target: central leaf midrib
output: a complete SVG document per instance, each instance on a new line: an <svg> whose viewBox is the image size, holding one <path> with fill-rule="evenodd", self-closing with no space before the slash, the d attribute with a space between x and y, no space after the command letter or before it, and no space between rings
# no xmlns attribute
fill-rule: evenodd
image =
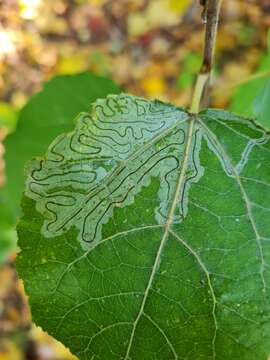
<svg viewBox="0 0 270 360"><path fill-rule="evenodd" d="M130 336L124 360L128 360L133 341L138 323L140 319L144 312L144 308L148 297L149 292L151 287L156 273L159 267L160 263L161 256L165 245L168 238L170 227L173 221L174 214L177 204L180 192L185 181L186 173L188 166L189 158L192 147L192 139L195 121L197 116L193 115L189 119L189 124L186 144L183 157L181 164L181 169L179 174L177 183L174 195L172 200L172 204L168 213L167 219L164 225L164 231L154 261L151 273L144 294L138 313L135 320L133 324L133 328ZM171 346L171 348L176 360L177 358L177 354Z"/></svg>

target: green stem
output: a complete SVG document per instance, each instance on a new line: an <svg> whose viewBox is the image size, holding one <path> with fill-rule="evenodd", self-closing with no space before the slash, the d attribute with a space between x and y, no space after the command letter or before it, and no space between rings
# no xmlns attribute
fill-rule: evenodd
<svg viewBox="0 0 270 360"><path fill-rule="evenodd" d="M199 111L201 101L203 92L204 89L209 77L209 74L207 73L200 73L197 78L195 86L191 104L190 111L193 114L197 114Z"/></svg>

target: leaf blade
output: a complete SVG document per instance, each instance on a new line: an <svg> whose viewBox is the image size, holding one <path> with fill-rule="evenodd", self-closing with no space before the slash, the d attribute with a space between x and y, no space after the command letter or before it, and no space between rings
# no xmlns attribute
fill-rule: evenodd
<svg viewBox="0 0 270 360"><path fill-rule="evenodd" d="M19 256L17 265L29 293L34 319L67 345L82 359L95 357L105 359L149 359L190 358L215 359L222 358L265 359L269 351L269 299L267 261L269 252L267 243L263 239L269 238L269 224L264 220L259 224L258 211L263 211L266 220L269 207L269 198L266 191L270 173L268 160L269 136L264 130L250 121L219 110L208 110L199 115L199 119L182 118L176 125L187 133L189 126L191 136L186 136L183 145L177 132L164 135L163 143L152 144L155 154L162 159L161 145L177 143L170 148L182 162L169 164L177 176L168 178L174 190L172 196L167 197L166 220L160 221L156 211L163 199L159 194L162 180L165 176L162 172L163 163L156 163L159 172L153 172L150 181L146 182L135 195L133 201L122 206L116 206L108 221L102 224L102 237L86 248L81 246L79 228L74 225L61 234L46 237L40 230L45 218L36 210L34 200L24 198L25 214L19 227L19 238L23 251ZM259 191L247 185L248 177L263 183ZM138 152L141 161L150 158L144 148ZM260 205L259 210L253 208L253 199ZM136 162L132 159L130 167L137 170ZM179 112L186 114L183 110L175 109L179 121ZM29 260L37 250L34 260ZM150 165L146 170L154 171ZM264 259L260 257L260 246ZM266 265L262 273L263 260ZM32 272L37 267L39 273Z"/></svg>

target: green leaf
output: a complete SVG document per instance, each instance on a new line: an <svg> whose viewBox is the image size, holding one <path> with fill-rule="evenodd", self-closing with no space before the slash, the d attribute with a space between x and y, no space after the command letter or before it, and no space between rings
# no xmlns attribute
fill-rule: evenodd
<svg viewBox="0 0 270 360"><path fill-rule="evenodd" d="M269 128L270 128L270 75L268 70L268 75L265 80L261 89L258 94L258 95L253 102L253 111L258 121L265 126ZM270 64L270 29L268 32L267 42L268 44L268 56L267 56L265 69L269 70Z"/></svg>
<svg viewBox="0 0 270 360"><path fill-rule="evenodd" d="M119 88L110 80L87 72L76 75L58 76L46 83L43 90L32 97L25 107L21 111L16 132L6 138L5 145L6 150L5 154L7 181L6 187L0 189L0 248L9 249L2 244L7 244L6 232L13 235L11 243L12 248L16 240L14 229L19 213L19 207L21 195L24 187L24 168L26 163L34 156L41 156L45 151L52 140L58 135L64 131L70 131L74 126L74 118L80 111L89 111L89 104L98 98L107 96L110 93L119 93ZM0 258L4 256L4 252L0 251Z"/></svg>
<svg viewBox="0 0 270 360"><path fill-rule="evenodd" d="M270 78L269 76L267 82L266 80L263 87L256 98L255 99L253 105L254 112L256 115L257 120L262 124L267 127L270 128Z"/></svg>
<svg viewBox="0 0 270 360"><path fill-rule="evenodd" d="M270 55L265 55L262 59L259 67L256 73L260 74L260 73L265 75L257 78L255 77L249 81L243 84L236 89L233 95L230 106L231 111L236 112L245 116L256 116L256 111L254 111L254 101L260 93L264 87L270 74L266 72L270 69ZM263 119L262 124L265 125L267 121L266 119ZM268 120L268 127L270 124L270 120ZM266 117L269 119L269 116Z"/></svg>
<svg viewBox="0 0 270 360"><path fill-rule="evenodd" d="M269 262L270 248L269 194L270 178L270 135L252 121L221 110L207 110L194 117L183 109L162 103L125 95L116 95L96 102L92 107L91 114L85 113L79 116L74 132L59 136L50 146L44 159L35 159L29 167L26 190L23 202L23 216L18 227L20 253L17 260L17 268L30 298L33 320L67 346L81 359L121 360L217 359L266 360L270 352Z"/></svg>
<svg viewBox="0 0 270 360"><path fill-rule="evenodd" d="M269 89L270 85L269 84L270 78L269 74L270 62L270 31L268 31L268 51L263 55L255 75L251 80L237 87L232 97L230 107L231 111L233 111L245 116L255 117L262 125L270 128L269 104L270 98Z"/></svg>

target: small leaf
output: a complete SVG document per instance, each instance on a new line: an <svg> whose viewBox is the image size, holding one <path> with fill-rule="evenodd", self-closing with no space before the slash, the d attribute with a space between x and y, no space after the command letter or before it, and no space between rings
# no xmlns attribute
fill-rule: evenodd
<svg viewBox="0 0 270 360"><path fill-rule="evenodd" d="M230 109L233 111L245 116L255 117L263 126L270 128L269 105L269 84L270 52L270 31L268 31L268 51L263 55L258 68L256 72L258 75L262 74L263 76L254 77L253 79L239 86L236 90L231 100Z"/></svg>
<svg viewBox="0 0 270 360"><path fill-rule="evenodd" d="M270 135L251 121L221 110L205 110L197 116L191 115L183 109L156 101L150 101L126 95L116 95L94 102L91 113L80 114L73 132L59 136L50 146L44 158L34 160L29 166L25 196L22 203L24 215L18 226L19 244L22 250L18 256L17 268L29 295L34 321L67 346L81 359L127 360L208 359L224 359L265 360L270 352L269 261L270 249L269 187L270 181Z"/></svg>
<svg viewBox="0 0 270 360"><path fill-rule="evenodd" d="M244 116L255 117L254 106L254 101L264 86L267 76L253 80L251 80L244 84L238 87L235 91L233 95L230 107L231 110L240 114ZM269 63L270 65L270 60Z"/></svg>
<svg viewBox="0 0 270 360"><path fill-rule="evenodd" d="M256 115L257 120L262 124L267 127L270 128L270 76L267 81L266 80L263 87L254 101L253 106L254 112Z"/></svg>

